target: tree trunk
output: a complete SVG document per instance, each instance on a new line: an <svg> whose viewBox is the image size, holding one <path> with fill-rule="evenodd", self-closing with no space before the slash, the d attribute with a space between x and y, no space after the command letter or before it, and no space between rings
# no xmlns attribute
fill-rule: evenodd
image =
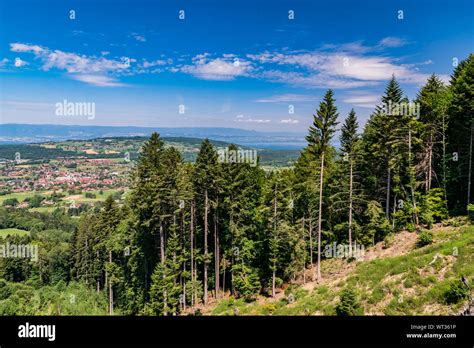
<svg viewBox="0 0 474 348"><path fill-rule="evenodd" d="M219 296L220 272L220 262L219 257L220 259L219 250L219 241L218 228L217 217L218 219L217 212L217 206L216 208L214 220L214 239L215 269L215 294L216 300Z"/></svg>
<svg viewBox="0 0 474 348"><path fill-rule="evenodd" d="M408 150L409 148L408 157L408 166L410 181L410 187L412 199L412 205L414 212L413 214L415 219L415 223L418 228L419 225L419 220L417 210L416 200L415 193L414 184L415 178L412 170L411 159L412 156L411 153L412 144L411 139L411 128L409 128L408 135ZM431 172L431 167L430 170Z"/></svg>
<svg viewBox="0 0 474 348"><path fill-rule="evenodd" d="M273 215L274 223L273 230L274 228L273 234L273 238L277 239L277 188L277 184L275 184L274 199L274 213ZM272 255L273 259L272 280L272 298L275 298L276 290L275 291L276 277L276 257L277 251L273 249Z"/></svg>
<svg viewBox="0 0 474 348"><path fill-rule="evenodd" d="M447 169L446 162L446 128L445 113L443 110L442 125L442 135L443 163L443 183L444 201L446 209L448 205L447 201L446 174Z"/></svg>
<svg viewBox="0 0 474 348"><path fill-rule="evenodd" d="M349 244L350 256L353 256L351 255L352 245L352 214L353 204L352 200L353 190L353 164L351 159L350 162L350 168L349 189L349 238Z"/></svg>
<svg viewBox="0 0 474 348"><path fill-rule="evenodd" d="M206 188L205 193L205 200L204 233L204 272L203 277L204 297L204 305L207 305L208 301L208 192Z"/></svg>
<svg viewBox="0 0 474 348"><path fill-rule="evenodd" d="M109 293L109 315L113 315L113 294L112 283L110 280L110 276L108 277ZM109 263L112 264L112 251L109 251Z"/></svg>
<svg viewBox="0 0 474 348"><path fill-rule="evenodd" d="M390 164L388 164L387 173L387 183L386 202L386 218L389 219L389 214L390 198L390 194L391 176L391 171Z"/></svg>
<svg viewBox="0 0 474 348"><path fill-rule="evenodd" d="M472 121L471 124L470 140L469 153L469 160L468 179L467 199L467 205L471 204L470 203L471 188L471 184L472 164L472 155L473 141L474 121Z"/></svg>
<svg viewBox="0 0 474 348"><path fill-rule="evenodd" d="M314 266L313 259L313 241L312 237L313 233L312 226L312 219L310 215L309 220L309 231L310 249L310 268L312 271ZM312 280L314 281L314 277ZM311 212L308 213L311 214Z"/></svg>
<svg viewBox="0 0 474 348"><path fill-rule="evenodd" d="M163 267L162 272L162 278L164 279L166 278L165 271L165 247L164 228L163 230L162 222L160 222L160 229L159 227L160 235L160 257L161 263ZM164 315L167 315L167 310L166 312L167 304L167 293L165 288L163 291L163 311Z"/></svg>
<svg viewBox="0 0 474 348"><path fill-rule="evenodd" d="M427 190L428 192L431 188L432 176L432 168L433 146L433 135L431 131L430 138L429 152L428 167L427 186Z"/></svg>
<svg viewBox="0 0 474 348"><path fill-rule="evenodd" d="M194 202L192 202L191 205L190 227L190 253L191 281L192 285L191 292L191 304L192 308L194 308L195 302L195 289L194 268Z"/></svg>
<svg viewBox="0 0 474 348"><path fill-rule="evenodd" d="M319 202L318 223L318 252L317 273L317 281L319 282L321 279L320 265L321 261L321 242L322 214L322 203L323 189L324 167L324 153L322 153L321 156L320 178L319 193Z"/></svg>
<svg viewBox="0 0 474 348"><path fill-rule="evenodd" d="M303 284L307 283L306 282L306 250L305 245L306 247L305 238L305 218L303 215L302 220L302 239L304 243L304 246L303 251L304 249L303 256Z"/></svg>

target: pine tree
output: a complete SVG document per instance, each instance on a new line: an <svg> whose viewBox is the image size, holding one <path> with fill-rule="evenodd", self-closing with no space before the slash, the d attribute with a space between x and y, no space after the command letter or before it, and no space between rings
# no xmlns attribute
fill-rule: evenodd
<svg viewBox="0 0 474 348"><path fill-rule="evenodd" d="M319 196L318 229L318 252L317 275L318 282L321 278L320 268L321 256L321 239L322 217L323 184L324 180L324 161L325 155L328 151L329 143L334 133L338 115L332 90L328 90L319 106L319 108L313 118L313 124L309 129L309 134L306 138L312 150L317 153L320 158Z"/></svg>
<svg viewBox="0 0 474 348"><path fill-rule="evenodd" d="M471 190L473 178L472 171L473 163L472 156L474 128L474 54L471 54L468 58L460 63L456 68L451 78L450 92L451 96L450 103L448 109L449 120L447 132L448 151L448 172L447 185L448 205L452 214L465 214L467 210L467 205L473 201Z"/></svg>
<svg viewBox="0 0 474 348"><path fill-rule="evenodd" d="M344 154L344 160L348 159L347 160L349 167L349 209L348 234L349 246L352 248L353 203L353 192L354 170L354 166L356 158L356 149L358 138L357 131L358 127L357 118L354 110L352 109L349 114L344 123L342 127L341 137L340 139L341 143L341 147Z"/></svg>
<svg viewBox="0 0 474 348"><path fill-rule="evenodd" d="M209 218L209 213L211 202L216 200L217 194L217 184L218 162L217 153L209 140L205 139L202 143L199 153L196 160L194 176L195 174L194 184L199 206L203 216L204 248L204 266L203 273L204 295L204 304L208 304L208 272L210 257L208 250Z"/></svg>

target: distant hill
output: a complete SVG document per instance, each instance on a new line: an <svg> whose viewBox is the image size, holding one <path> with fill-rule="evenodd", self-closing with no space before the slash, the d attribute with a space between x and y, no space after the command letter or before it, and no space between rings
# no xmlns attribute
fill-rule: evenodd
<svg viewBox="0 0 474 348"><path fill-rule="evenodd" d="M163 137L209 138L213 140L222 141L259 148L280 149L295 150L303 148L305 145L304 134L285 132L261 132L250 130L231 128L188 127L170 128L148 127L118 126L94 126L72 125L45 125L23 124L0 124L0 144L14 144L37 143L50 141L81 140L109 137L123 137L148 136L153 132L157 132Z"/></svg>
<svg viewBox="0 0 474 348"><path fill-rule="evenodd" d="M89 139L73 139L61 141L46 141L34 143L0 143L0 161L5 160L15 160L17 152L20 155L22 160L26 160L30 163L35 162L52 160L60 158L75 158L79 157L96 158L123 158L125 152L130 152L130 159L135 160L138 156L139 149L148 138L144 136L132 136L128 137L120 136L108 137ZM258 149L258 155L260 159L260 164L266 166L291 166L297 159L300 153L298 149L265 148L263 149ZM203 139L192 137L171 137L163 136L165 146L172 146L178 149L182 154L185 161L195 161L200 145ZM211 143L217 148L221 148L228 147L231 143L223 141L211 139ZM252 148L251 146L234 143L240 147L246 149ZM94 151L93 153L84 151L89 149Z"/></svg>

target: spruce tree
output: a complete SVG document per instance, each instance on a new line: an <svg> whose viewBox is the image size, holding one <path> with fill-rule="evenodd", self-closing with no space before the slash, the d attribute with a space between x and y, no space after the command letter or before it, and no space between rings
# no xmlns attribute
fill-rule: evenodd
<svg viewBox="0 0 474 348"><path fill-rule="evenodd" d="M319 106L319 108L313 118L313 124L309 129L309 134L306 138L310 146L310 149L316 153L320 158L319 193L318 226L318 252L317 275L318 282L321 278L320 268L321 256L322 208L323 192L325 157L328 151L330 145L330 141L334 133L338 115L332 90L328 90Z"/></svg>

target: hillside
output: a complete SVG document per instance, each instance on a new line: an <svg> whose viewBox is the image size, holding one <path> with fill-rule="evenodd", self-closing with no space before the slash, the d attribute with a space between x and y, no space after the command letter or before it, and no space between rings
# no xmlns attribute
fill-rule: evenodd
<svg viewBox="0 0 474 348"><path fill-rule="evenodd" d="M463 275L472 282L474 278L474 226L444 226L440 224L432 230L434 237L433 244L419 248L416 245L418 237L417 233L404 231L397 234L389 246L382 241L371 248L367 249L363 260L350 262L339 259L322 260L322 280L319 284L312 281L303 282L302 276L294 283L285 285L278 292L275 299L259 296L255 301L248 303L243 299L235 300L229 297L212 303L208 306L200 309L204 315L234 315L234 310L240 315L335 315L335 308L339 301L339 295L345 287L354 288L366 315L456 315L467 305L468 300L449 305L445 303L445 295L452 281L458 281ZM312 270L307 269L306 280L311 280Z"/></svg>

